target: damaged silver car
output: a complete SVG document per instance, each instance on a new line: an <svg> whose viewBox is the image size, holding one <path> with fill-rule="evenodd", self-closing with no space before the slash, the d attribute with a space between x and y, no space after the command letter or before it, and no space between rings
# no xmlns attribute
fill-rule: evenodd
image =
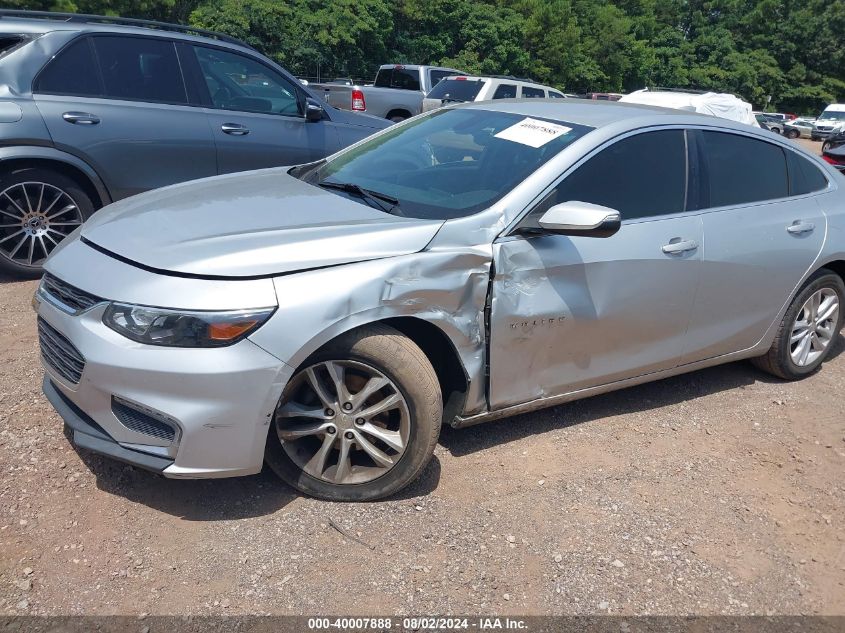
<svg viewBox="0 0 845 633"><path fill-rule="evenodd" d="M287 482L304 493L332 500L367 500L391 495L414 480L431 457L442 423L463 427L745 357L784 380L802 378L818 369L839 341L845 285L845 199L837 173L791 143L741 124L686 112L615 103L531 102L491 102L451 107L408 120L315 164L219 177L167 187L119 202L100 211L53 252L35 299L47 397L72 431L75 445L178 479L256 474L265 462Z"/></svg>

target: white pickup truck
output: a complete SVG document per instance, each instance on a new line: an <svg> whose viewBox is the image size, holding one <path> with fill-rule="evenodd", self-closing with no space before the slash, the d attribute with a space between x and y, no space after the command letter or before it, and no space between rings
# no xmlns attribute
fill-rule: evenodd
<svg viewBox="0 0 845 633"><path fill-rule="evenodd" d="M346 85L342 83L326 83L308 84L310 88L318 94L322 94L327 102L336 108L366 113L397 122L421 113L423 97L444 77L465 74L455 69L422 65L381 65L376 75L373 85Z"/></svg>

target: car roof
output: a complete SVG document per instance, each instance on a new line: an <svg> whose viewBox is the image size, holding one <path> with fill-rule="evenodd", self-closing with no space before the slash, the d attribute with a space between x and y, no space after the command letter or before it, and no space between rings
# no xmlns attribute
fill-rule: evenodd
<svg viewBox="0 0 845 633"><path fill-rule="evenodd" d="M134 25L109 22L107 15L102 22L69 21L60 17L58 13L56 18L48 17L19 17L0 14L0 34L16 34L39 35L57 31L79 33L109 33L166 37L172 39L179 39L187 41L202 41L218 45L223 44L247 50L251 50L247 44L225 35L208 32L208 35L203 35L200 30L194 31L189 27L173 24L169 30L165 22L156 27L154 21L147 25Z"/></svg>

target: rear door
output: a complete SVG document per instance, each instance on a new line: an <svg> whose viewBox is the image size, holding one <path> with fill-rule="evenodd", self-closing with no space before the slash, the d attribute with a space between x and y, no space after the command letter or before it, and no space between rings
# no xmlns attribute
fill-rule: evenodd
<svg viewBox="0 0 845 633"><path fill-rule="evenodd" d="M216 146L219 173L225 173L310 162L324 157L340 149L340 139L333 123L326 117L320 122L307 122L303 114L305 94L291 80L258 59L229 50L203 45L188 45L185 64L192 64L203 92L202 98L209 106L206 110Z"/></svg>
<svg viewBox="0 0 845 633"><path fill-rule="evenodd" d="M497 408L582 389L674 367L680 362L700 271L701 220L695 212L687 212L688 165L684 130L672 129L643 132L615 141L586 160L547 193L525 222L533 223L552 205L575 200L616 208L624 221L619 233L607 238L514 234L495 242L490 327L490 406Z"/></svg>
<svg viewBox="0 0 845 633"><path fill-rule="evenodd" d="M827 179L814 165L793 151L755 137L723 131L698 131L695 136L703 166L702 217L704 231L701 276L687 338L684 362L692 362L746 349L759 341L818 257L826 235L826 218L817 201L817 192L827 189Z"/></svg>
<svg viewBox="0 0 845 633"><path fill-rule="evenodd" d="M35 79L33 89L35 100L57 148L78 156L88 163L99 173L115 200L147 190L182 181L214 175L216 171L216 155L209 125L202 110L190 105L182 72L172 40L155 37L113 35L95 35L75 39L46 65Z"/></svg>

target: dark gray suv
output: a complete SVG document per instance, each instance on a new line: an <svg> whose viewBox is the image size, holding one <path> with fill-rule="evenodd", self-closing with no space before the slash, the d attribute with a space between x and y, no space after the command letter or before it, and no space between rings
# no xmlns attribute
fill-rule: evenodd
<svg viewBox="0 0 845 633"><path fill-rule="evenodd" d="M338 110L321 101L289 73L247 45L223 35L167 24L119 18L0 10L0 269L21 275L37 275L50 251L99 207L143 191L183 181L225 173L313 161L322 158L391 124L385 120Z"/></svg>

